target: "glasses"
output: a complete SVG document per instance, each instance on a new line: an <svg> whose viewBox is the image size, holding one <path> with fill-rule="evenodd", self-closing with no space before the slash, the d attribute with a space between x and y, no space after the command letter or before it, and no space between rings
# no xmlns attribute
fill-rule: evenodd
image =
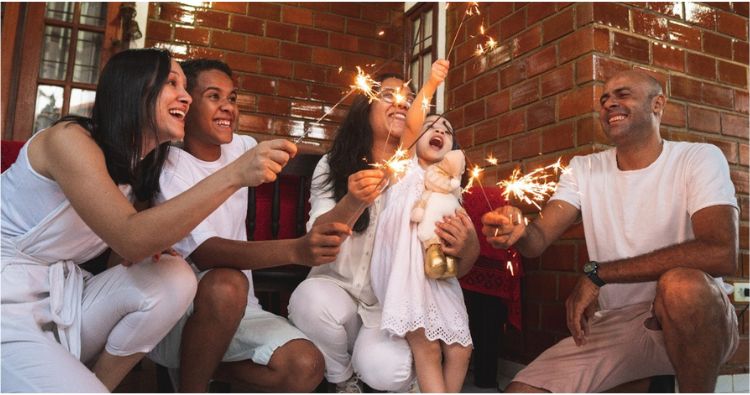
<svg viewBox="0 0 750 395"><path fill-rule="evenodd" d="M406 108L410 108L413 103L415 99L415 95L412 93L408 93L404 94L398 89L389 88L385 88L380 91L377 98L386 103L391 104L397 104L405 106Z"/></svg>

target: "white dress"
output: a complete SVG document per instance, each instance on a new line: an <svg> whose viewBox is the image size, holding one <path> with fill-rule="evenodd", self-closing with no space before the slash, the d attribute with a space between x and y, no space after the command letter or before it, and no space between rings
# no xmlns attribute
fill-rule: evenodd
<svg viewBox="0 0 750 395"><path fill-rule="evenodd" d="M423 247L417 235L417 224L411 222L410 217L412 208L422 194L424 187L424 172L415 159L404 177L384 193L385 207L378 221L371 268L371 276L373 289L382 306L381 328L399 336L423 327L428 340L440 340L447 344L457 343L469 347L472 343L468 322L468 316L459 282L456 278L434 280L426 278L423 267Z"/></svg>

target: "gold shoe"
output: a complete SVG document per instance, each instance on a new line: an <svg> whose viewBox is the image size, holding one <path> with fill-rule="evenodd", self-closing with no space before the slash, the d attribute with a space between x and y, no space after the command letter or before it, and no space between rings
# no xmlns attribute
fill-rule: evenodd
<svg viewBox="0 0 750 395"><path fill-rule="evenodd" d="M440 279L445 279L457 276L457 272L458 268L459 258L449 255L445 255L446 265L446 269Z"/></svg>
<svg viewBox="0 0 750 395"><path fill-rule="evenodd" d="M431 279L437 279L441 278L446 270L447 263L445 254L443 252L440 244L432 244L425 250L424 257L424 270L427 277Z"/></svg>

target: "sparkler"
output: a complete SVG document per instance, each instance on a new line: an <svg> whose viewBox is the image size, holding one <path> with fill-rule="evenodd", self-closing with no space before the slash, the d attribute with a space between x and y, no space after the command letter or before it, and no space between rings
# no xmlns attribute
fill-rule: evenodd
<svg viewBox="0 0 750 395"><path fill-rule="evenodd" d="M561 172L565 172L568 169L561 164L560 157L556 162L545 167L541 167L534 170L530 174L522 175L519 169L515 169L508 179L499 182L496 184L504 189L502 193L503 197L507 199L511 196L525 203L533 205L541 210L541 208L538 203L550 196L556 190L557 184L555 181L548 181L548 178Z"/></svg>
<svg viewBox="0 0 750 395"><path fill-rule="evenodd" d="M453 49L461 28L465 21L467 16L471 16L475 14L479 15L480 14L478 6L478 2L468 2L466 10L460 22L453 39L449 50L445 58L450 60L450 55Z"/></svg>

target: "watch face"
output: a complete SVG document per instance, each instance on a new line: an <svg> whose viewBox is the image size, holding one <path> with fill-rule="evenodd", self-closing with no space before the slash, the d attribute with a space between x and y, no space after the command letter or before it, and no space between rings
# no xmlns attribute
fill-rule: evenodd
<svg viewBox="0 0 750 395"><path fill-rule="evenodd" d="M584 273L588 274L589 273L593 272L595 269L595 265L593 262L589 262L585 264L583 268Z"/></svg>

